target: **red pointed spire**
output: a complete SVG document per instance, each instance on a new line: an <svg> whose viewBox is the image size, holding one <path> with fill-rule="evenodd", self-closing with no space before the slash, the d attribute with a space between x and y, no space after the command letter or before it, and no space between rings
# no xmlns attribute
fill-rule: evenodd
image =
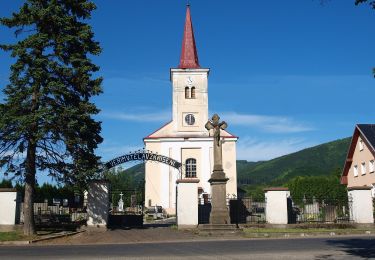
<svg viewBox="0 0 375 260"><path fill-rule="evenodd" d="M190 7L191 6L187 5L186 17L184 31L182 46L181 56L180 61L179 68L184 69L191 69L200 68L195 40L194 35L190 12Z"/></svg>

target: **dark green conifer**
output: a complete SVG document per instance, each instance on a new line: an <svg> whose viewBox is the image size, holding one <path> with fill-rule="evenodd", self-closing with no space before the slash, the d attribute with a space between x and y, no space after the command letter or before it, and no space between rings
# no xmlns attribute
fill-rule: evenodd
<svg viewBox="0 0 375 260"><path fill-rule="evenodd" d="M25 184L24 215L24 234L29 235L35 233L33 209L34 186L36 182L36 171L48 174L60 182L69 183L83 183L98 169L99 159L93 152L102 141L100 134L101 125L91 117L100 111L89 99L93 96L100 94L102 79L94 74L100 69L90 59L92 55L99 55L101 51L99 43L95 41L91 26L84 22L91 17L91 12L97 7L89 0L27 0L18 11L8 18L0 18L0 24L14 29L18 41L14 44L0 45L2 49L10 52L16 62L11 66L10 83L4 88L5 100L0 106L0 166L6 173L21 177Z"/></svg>

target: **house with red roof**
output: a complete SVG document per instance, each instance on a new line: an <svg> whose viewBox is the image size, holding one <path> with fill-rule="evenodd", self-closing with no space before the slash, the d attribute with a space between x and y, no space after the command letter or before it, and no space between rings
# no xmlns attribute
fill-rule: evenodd
<svg viewBox="0 0 375 260"><path fill-rule="evenodd" d="M354 187L372 187L372 194L375 198L375 124L356 124L354 131L347 155L344 166L341 178L341 184L346 184L349 190Z"/></svg>

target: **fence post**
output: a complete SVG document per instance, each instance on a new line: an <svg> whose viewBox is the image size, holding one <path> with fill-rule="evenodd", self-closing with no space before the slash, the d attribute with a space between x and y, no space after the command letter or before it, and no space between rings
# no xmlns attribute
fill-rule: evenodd
<svg viewBox="0 0 375 260"><path fill-rule="evenodd" d="M371 187L365 186L358 186L354 187L348 187L349 204L351 201L351 205L349 205L350 216L354 223L374 223L373 210L373 202L371 194Z"/></svg>
<svg viewBox="0 0 375 260"><path fill-rule="evenodd" d="M88 218L87 225L93 227L106 227L108 221L109 201L109 182L106 180L97 180L89 183L87 192L85 192L85 198L87 195L87 208Z"/></svg>
<svg viewBox="0 0 375 260"><path fill-rule="evenodd" d="M266 203L266 219L267 223L272 224L288 224L288 216L287 203L287 199L290 195L288 188L282 187L274 187L272 188L268 188L264 189L265 193Z"/></svg>
<svg viewBox="0 0 375 260"><path fill-rule="evenodd" d="M193 178L189 178L185 179L180 179L176 181L177 185L177 222L178 228L187 228L196 227L198 224L198 187L199 179Z"/></svg>
<svg viewBox="0 0 375 260"><path fill-rule="evenodd" d="M18 223L17 216L17 202L18 204L17 195L17 190L12 188L0 188L0 204L2 208L0 211L0 225L14 225Z"/></svg>

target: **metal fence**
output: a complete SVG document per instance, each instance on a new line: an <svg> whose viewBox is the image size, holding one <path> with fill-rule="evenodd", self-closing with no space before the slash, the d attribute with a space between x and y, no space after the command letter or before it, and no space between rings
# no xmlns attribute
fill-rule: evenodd
<svg viewBox="0 0 375 260"><path fill-rule="evenodd" d="M232 224L241 224L262 223L266 223L266 200L260 200L248 197L247 198L243 198L227 197L227 204ZM210 216L211 210L211 199L209 196L205 196L199 199L198 204L198 224L208 224Z"/></svg>
<svg viewBox="0 0 375 260"><path fill-rule="evenodd" d="M352 221L351 217L352 215L352 202L346 198L336 198L314 199L316 198L306 199L305 197L301 198L294 198L288 198L288 224L301 223L347 223Z"/></svg>
<svg viewBox="0 0 375 260"><path fill-rule="evenodd" d="M37 225L46 225L62 223L84 223L88 217L85 208L75 208L65 207L57 205L50 205L46 202L43 203L34 203L33 207L34 209L34 220ZM20 205L20 223L24 223L23 204L22 202Z"/></svg>
<svg viewBox="0 0 375 260"><path fill-rule="evenodd" d="M266 223L266 202L265 200L250 198L252 197L244 197L246 198L232 199L230 201L230 215L232 224L243 224L262 223Z"/></svg>

